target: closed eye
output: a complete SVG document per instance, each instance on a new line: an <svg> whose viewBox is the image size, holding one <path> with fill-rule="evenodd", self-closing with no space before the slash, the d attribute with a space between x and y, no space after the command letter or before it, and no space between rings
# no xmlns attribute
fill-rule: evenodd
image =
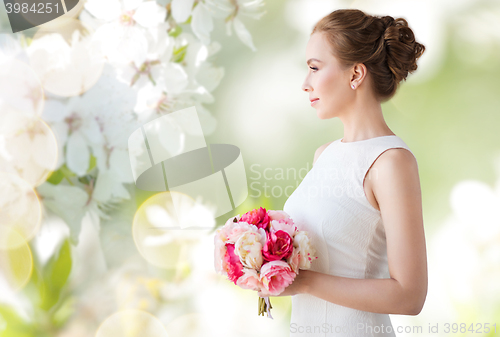
<svg viewBox="0 0 500 337"><path fill-rule="evenodd" d="M319 69L315 67L308 67L314 71L317 71Z"/></svg>

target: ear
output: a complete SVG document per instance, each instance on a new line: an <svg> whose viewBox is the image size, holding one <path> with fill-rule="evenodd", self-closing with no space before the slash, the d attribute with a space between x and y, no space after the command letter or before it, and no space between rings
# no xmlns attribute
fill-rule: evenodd
<svg viewBox="0 0 500 337"><path fill-rule="evenodd" d="M351 80L351 84L355 84L356 87L360 85L364 80L367 75L367 70L366 66L362 63L357 63L359 64L355 64L352 68L350 82Z"/></svg>

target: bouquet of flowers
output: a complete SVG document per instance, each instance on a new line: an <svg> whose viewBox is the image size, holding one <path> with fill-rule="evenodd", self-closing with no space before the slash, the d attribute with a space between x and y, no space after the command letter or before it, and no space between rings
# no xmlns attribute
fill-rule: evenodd
<svg viewBox="0 0 500 337"><path fill-rule="evenodd" d="M310 244L310 240L307 232L298 230L290 216L285 211L268 211L264 208L260 207L244 214L243 216L236 216L228 219L224 226L217 230L214 238L215 248L215 268L218 273L227 276L230 281L244 289L259 291L269 296L279 295L286 287L292 283L300 269L309 269L313 259L317 259L315 250ZM258 315L263 315L267 312L268 317L272 319L270 311L272 307L268 297L263 298L259 297L259 308Z"/></svg>

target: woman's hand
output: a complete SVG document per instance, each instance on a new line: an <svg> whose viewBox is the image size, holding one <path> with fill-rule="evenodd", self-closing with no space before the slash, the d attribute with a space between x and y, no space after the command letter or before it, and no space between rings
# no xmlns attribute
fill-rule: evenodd
<svg viewBox="0 0 500 337"><path fill-rule="evenodd" d="M306 293L306 282L307 278L311 276L311 272L308 270L300 270L294 280L289 286L284 289L284 291L277 295L271 295L277 297L287 296L291 296L303 293ZM271 296L264 291L258 292L259 297L266 297Z"/></svg>

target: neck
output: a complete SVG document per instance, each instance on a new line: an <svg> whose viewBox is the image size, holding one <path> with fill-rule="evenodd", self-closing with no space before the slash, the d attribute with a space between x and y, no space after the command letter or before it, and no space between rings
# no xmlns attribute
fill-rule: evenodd
<svg viewBox="0 0 500 337"><path fill-rule="evenodd" d="M384 119L380 102L373 97L369 99L362 99L354 100L354 104L350 108L345 111L347 112L339 117L344 126L344 133L343 142L349 142L358 141L386 135L392 135L394 134L387 125Z"/></svg>

